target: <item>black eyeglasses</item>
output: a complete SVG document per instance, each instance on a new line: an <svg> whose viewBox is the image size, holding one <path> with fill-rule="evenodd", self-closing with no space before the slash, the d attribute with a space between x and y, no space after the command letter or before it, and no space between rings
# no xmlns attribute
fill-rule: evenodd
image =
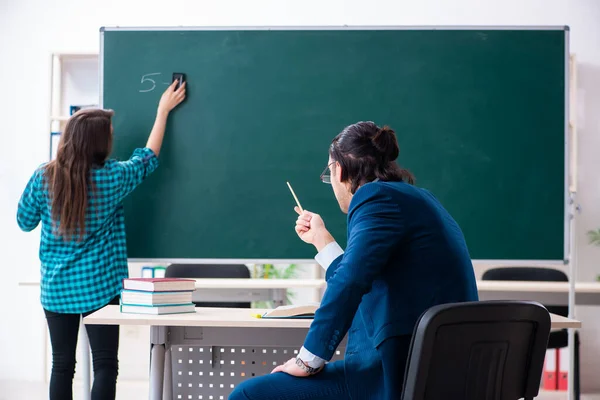
<svg viewBox="0 0 600 400"><path fill-rule="evenodd" d="M333 163L328 164L320 176L320 178L322 182L327 184L331 184L331 173L330 166L334 164L336 162L331 162Z"/></svg>

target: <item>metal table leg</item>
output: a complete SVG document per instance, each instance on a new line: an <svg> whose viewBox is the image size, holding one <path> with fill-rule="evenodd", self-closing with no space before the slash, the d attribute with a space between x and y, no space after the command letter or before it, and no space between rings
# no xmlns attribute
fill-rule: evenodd
<svg viewBox="0 0 600 400"><path fill-rule="evenodd" d="M151 343L150 366L150 386L149 390L150 396L150 400L162 400L165 375L165 358L166 344L167 328L159 326L151 326L150 339Z"/></svg>
<svg viewBox="0 0 600 400"><path fill-rule="evenodd" d="M165 356L164 373L163 400L172 400L173 393L172 378L172 350L170 345L167 341L166 348Z"/></svg>

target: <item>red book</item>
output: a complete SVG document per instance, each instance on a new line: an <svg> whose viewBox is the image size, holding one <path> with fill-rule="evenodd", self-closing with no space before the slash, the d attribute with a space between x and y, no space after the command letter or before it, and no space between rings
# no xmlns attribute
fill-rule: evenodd
<svg viewBox="0 0 600 400"><path fill-rule="evenodd" d="M130 278L123 280L123 288L126 290L132 290L152 292L166 292L189 291L195 291L195 280L191 279L173 278Z"/></svg>
<svg viewBox="0 0 600 400"><path fill-rule="evenodd" d="M544 365L543 374L543 389L550 391L556 391L558 388L557 372L558 360L558 353L556 349L547 349L546 354Z"/></svg>

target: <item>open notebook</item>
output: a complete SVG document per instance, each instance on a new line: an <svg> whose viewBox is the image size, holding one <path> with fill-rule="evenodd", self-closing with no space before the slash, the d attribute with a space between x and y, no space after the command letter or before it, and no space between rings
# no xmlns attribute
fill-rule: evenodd
<svg viewBox="0 0 600 400"><path fill-rule="evenodd" d="M297 305L292 305L280 306L272 310L265 312L260 318L301 318L310 319L314 318L314 315L319 306L319 303L307 303L309 304Z"/></svg>

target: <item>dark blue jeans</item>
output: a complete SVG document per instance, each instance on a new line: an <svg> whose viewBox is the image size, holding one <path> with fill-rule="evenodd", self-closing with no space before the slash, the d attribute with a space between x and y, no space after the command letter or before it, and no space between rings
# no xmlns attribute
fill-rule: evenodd
<svg viewBox="0 0 600 400"><path fill-rule="evenodd" d="M344 368L344 361L337 361L326 365L322 371L315 375L307 378L297 378L281 372L258 377L247 380L236 387L229 397L230 400L349 400L350 396L346 383ZM382 363L385 386L383 390L385 396L381 400L396 400L401 398L404 378L405 368L410 346L411 336L407 335L392 338L383 342L378 348Z"/></svg>
<svg viewBox="0 0 600 400"><path fill-rule="evenodd" d="M49 329L52 348L52 369L50 385L50 400L71 400L73 396L72 384L75 371L77 338L82 314L64 314L44 310ZM85 325L88 336L92 353L94 376L93 386L91 396L93 400L114 400L116 393L116 382L118 371L118 358L119 326ZM110 304L118 304L118 297L110 302ZM94 311L82 315L87 316Z"/></svg>
<svg viewBox="0 0 600 400"><path fill-rule="evenodd" d="M327 364L322 371L315 375L308 378L300 378L294 377L282 372L261 376L245 381L236 388L229 396L229 400L304 400L308 399L313 400L346 400L350 398L346 385L343 361L338 361Z"/></svg>

